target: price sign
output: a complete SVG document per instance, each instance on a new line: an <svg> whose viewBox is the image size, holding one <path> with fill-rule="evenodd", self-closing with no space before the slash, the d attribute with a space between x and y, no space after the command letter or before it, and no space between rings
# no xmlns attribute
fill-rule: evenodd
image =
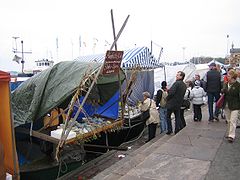
<svg viewBox="0 0 240 180"><path fill-rule="evenodd" d="M117 74L119 71L123 55L123 51L107 51L105 58L104 65L103 69L102 74Z"/></svg>

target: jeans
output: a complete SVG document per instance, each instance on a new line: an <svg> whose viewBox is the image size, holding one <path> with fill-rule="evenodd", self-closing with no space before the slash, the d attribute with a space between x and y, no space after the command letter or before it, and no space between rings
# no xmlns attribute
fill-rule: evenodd
<svg viewBox="0 0 240 180"><path fill-rule="evenodd" d="M181 126L180 113L180 109L175 110L171 109L167 109L167 123L168 133L172 133L172 125L171 118L171 114L174 113L175 117L175 134L179 132L181 130L182 124Z"/></svg>
<svg viewBox="0 0 240 180"><path fill-rule="evenodd" d="M160 123L160 127L161 131L160 133L165 132L163 131L167 131L167 109L165 108L160 107L159 110Z"/></svg>
<svg viewBox="0 0 240 180"><path fill-rule="evenodd" d="M218 101L218 100L220 97L220 92L209 92L207 93L208 97L208 107L209 115L209 119L211 122L214 118L214 114L217 118L219 114L219 110L220 109L216 108L216 104L215 107L215 111L213 116L213 103Z"/></svg>

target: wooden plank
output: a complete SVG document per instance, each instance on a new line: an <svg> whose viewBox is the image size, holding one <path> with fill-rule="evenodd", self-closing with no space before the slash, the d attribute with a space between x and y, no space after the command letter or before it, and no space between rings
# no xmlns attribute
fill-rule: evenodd
<svg viewBox="0 0 240 180"><path fill-rule="evenodd" d="M90 138L102 132L104 132L110 130L119 126L119 127L123 125L123 121L121 120L118 121L113 123L102 127L100 128L98 128L93 131L83 134L79 135L75 138L73 138L66 140L65 144L74 143L79 140L83 140L83 141L88 138ZM50 136L41 132L35 131L33 129L32 134L32 136L50 142L54 144L58 144L60 140L56 138ZM16 130L17 132L26 134L30 135L30 130L25 128L19 128L19 126Z"/></svg>

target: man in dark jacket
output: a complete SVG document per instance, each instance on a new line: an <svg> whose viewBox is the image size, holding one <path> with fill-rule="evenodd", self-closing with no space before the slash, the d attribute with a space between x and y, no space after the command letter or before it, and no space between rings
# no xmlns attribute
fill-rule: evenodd
<svg viewBox="0 0 240 180"><path fill-rule="evenodd" d="M176 80L175 82L169 90L167 98L166 109L167 107L167 120L168 132L165 134L169 134L168 135L172 133L172 129L171 114L174 113L175 117L175 132L173 133L177 134L183 127L181 124L180 115L180 109L183 102L185 91L186 93L186 85L183 81L184 77L185 77L185 73L181 71L178 71L176 75Z"/></svg>
<svg viewBox="0 0 240 180"><path fill-rule="evenodd" d="M208 104L209 118L209 122L213 122L214 119L219 120L218 117L219 113L219 109L215 107L215 111L213 115L213 105L214 101L217 102L217 101L220 97L221 85L221 75L219 71L217 71L215 63L211 63L209 66L209 70L206 75L206 88L208 99Z"/></svg>

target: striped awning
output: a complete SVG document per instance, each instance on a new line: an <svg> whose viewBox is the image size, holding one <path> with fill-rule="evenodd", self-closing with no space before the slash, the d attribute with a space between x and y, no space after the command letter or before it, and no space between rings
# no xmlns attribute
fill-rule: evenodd
<svg viewBox="0 0 240 180"><path fill-rule="evenodd" d="M162 67L162 65L151 53L148 47L139 47L134 49L126 50L124 51L123 58L121 66L124 69L131 69L135 67L140 67L144 69L152 69L160 67ZM100 62L104 62L105 56L105 54L99 54L97 55L81 56L75 59L77 61L83 61L87 62L91 61Z"/></svg>

